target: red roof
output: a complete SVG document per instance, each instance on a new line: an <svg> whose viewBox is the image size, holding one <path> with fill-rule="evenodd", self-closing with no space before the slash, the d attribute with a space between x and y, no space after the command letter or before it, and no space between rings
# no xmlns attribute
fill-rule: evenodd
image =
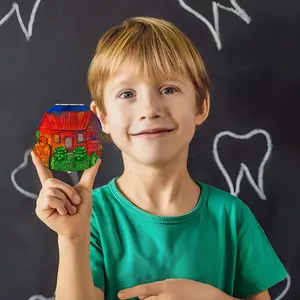
<svg viewBox="0 0 300 300"><path fill-rule="evenodd" d="M52 113L46 112L43 116L38 127L38 131L44 128L58 130L85 130L87 127L93 113L90 111L84 111L80 112L76 111L77 112L66 112Z"/></svg>

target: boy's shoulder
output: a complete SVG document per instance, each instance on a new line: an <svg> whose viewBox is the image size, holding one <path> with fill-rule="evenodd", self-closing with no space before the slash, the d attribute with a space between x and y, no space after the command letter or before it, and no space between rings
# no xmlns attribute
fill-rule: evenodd
<svg viewBox="0 0 300 300"><path fill-rule="evenodd" d="M210 218L212 218L221 222L226 222L230 226L235 228L241 233L245 228L251 224L256 224L257 222L255 216L248 205L244 202L238 197L228 192L210 185L204 183L199 181L195 181L202 187L202 190L204 194L203 202L204 200L204 213Z"/></svg>
<svg viewBox="0 0 300 300"><path fill-rule="evenodd" d="M226 191L205 183L201 181L197 180L194 181L201 187L202 193L204 193L205 200L204 200L208 206L212 208L215 207L219 210L221 209L219 208L230 209L239 209L237 210L245 209L249 209L247 205L238 197Z"/></svg>

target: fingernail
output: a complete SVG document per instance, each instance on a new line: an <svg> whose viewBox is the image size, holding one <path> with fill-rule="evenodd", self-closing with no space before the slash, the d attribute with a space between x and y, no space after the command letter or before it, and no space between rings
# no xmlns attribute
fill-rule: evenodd
<svg viewBox="0 0 300 300"><path fill-rule="evenodd" d="M74 197L74 202L75 204L79 204L81 200L80 197L76 194Z"/></svg>
<svg viewBox="0 0 300 300"><path fill-rule="evenodd" d="M77 210L75 206L71 206L71 211L72 213L76 213Z"/></svg>
<svg viewBox="0 0 300 300"><path fill-rule="evenodd" d="M124 293L123 292L119 292L118 294L118 298L121 299L123 299L124 295Z"/></svg>

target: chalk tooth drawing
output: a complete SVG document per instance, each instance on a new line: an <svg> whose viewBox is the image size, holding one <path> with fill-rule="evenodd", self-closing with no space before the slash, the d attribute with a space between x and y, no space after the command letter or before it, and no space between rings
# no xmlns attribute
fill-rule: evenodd
<svg viewBox="0 0 300 300"><path fill-rule="evenodd" d="M41 2L41 0L36 0L31 13L28 25L28 28L25 27L20 11L19 3L13 2L11 10L2 18L0 20L0 27L11 18L13 14L16 13L17 18L21 28L27 40L28 41L29 41L32 35L35 18L38 8Z"/></svg>
<svg viewBox="0 0 300 300"><path fill-rule="evenodd" d="M214 21L214 25L213 25L201 14L193 8L186 3L186 1L182 0L178 0L179 3L181 7L195 16L199 19L207 26L211 33L215 41L218 50L222 49L221 37L220 33L219 20L219 9L222 9L232 13L236 15L240 18L246 23L248 24L252 21L251 20L250 16L239 6L235 0L230 0L232 7L228 7L220 4L218 2L212 1L212 9Z"/></svg>
<svg viewBox="0 0 300 300"><path fill-rule="evenodd" d="M273 300L280 300L284 298L288 292L290 288L291 284L291 277L288 273L288 275L286 279L286 286L282 293L276 298Z"/></svg>
<svg viewBox="0 0 300 300"><path fill-rule="evenodd" d="M16 178L16 174L23 169L28 165L28 158L31 162L31 154L32 149L27 149L24 154L24 158L23 162L12 171L11 176L11 180L15 189L19 191L22 194L29 198L33 199L37 199L38 197L38 195L34 193L27 191L24 189L17 183ZM78 172L71 172L69 175L73 185L76 185L79 181L79 177ZM30 159L29 157L30 155Z"/></svg>
<svg viewBox="0 0 300 300"><path fill-rule="evenodd" d="M14 187L22 194L29 198L33 199L37 199L38 197L38 195L34 193L27 191L20 186L17 182L15 178L17 173L21 170L25 168L28 164L28 158L30 155L32 149L27 149L24 154L24 158L23 162L12 171L11 176L11 180L13 184ZM30 158L31 160L31 157Z"/></svg>
<svg viewBox="0 0 300 300"><path fill-rule="evenodd" d="M35 296L31 296L28 300L55 300L55 297L47 298L42 295L33 295Z"/></svg>
<svg viewBox="0 0 300 300"><path fill-rule="evenodd" d="M213 155L216 163L221 172L225 178L229 188L231 194L237 196L240 192L240 184L245 174L247 179L258 195L262 200L267 200L264 190L264 168L267 161L268 160L272 150L272 142L270 134L266 131L262 129L255 129L244 135L239 135L229 131L220 132L215 138L213 144ZM221 161L219 155L219 151L218 146L220 139L226 136L231 137L235 139L244 140L248 139L258 134L262 134L266 139L267 149L258 169L257 184L251 174L247 165L242 162L235 182L235 187L233 182Z"/></svg>
<svg viewBox="0 0 300 300"><path fill-rule="evenodd" d="M213 145L213 155L216 163L221 172L225 178L229 188L231 194L237 196L240 192L240 185L245 173L250 184L254 188L258 195L262 200L267 200L264 190L263 182L264 170L265 165L270 156L273 147L271 138L270 134L266 131L262 129L254 129L248 133L243 135L236 134L230 131L224 131L217 134L214 140ZM225 168L220 159L219 154L218 144L221 138L227 136L231 137L235 139L244 140L249 139L254 136L259 134L262 134L266 139L267 149L258 169L258 177L257 179L258 183L256 183L251 174L248 167L242 162L240 165L240 169L237 176L234 187L233 182ZM286 286L282 293L276 298L273 300L281 300L288 292L290 288L291 284L291 277L288 273L286 280Z"/></svg>

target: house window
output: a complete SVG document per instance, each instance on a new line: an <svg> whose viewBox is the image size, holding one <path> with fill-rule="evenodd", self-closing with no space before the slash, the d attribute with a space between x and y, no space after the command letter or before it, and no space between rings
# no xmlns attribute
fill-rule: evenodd
<svg viewBox="0 0 300 300"><path fill-rule="evenodd" d="M55 143L59 143L60 141L60 137L57 133L55 136L54 134L54 141Z"/></svg>
<svg viewBox="0 0 300 300"><path fill-rule="evenodd" d="M80 133L78 135L78 142L83 142L83 135L84 134Z"/></svg>

